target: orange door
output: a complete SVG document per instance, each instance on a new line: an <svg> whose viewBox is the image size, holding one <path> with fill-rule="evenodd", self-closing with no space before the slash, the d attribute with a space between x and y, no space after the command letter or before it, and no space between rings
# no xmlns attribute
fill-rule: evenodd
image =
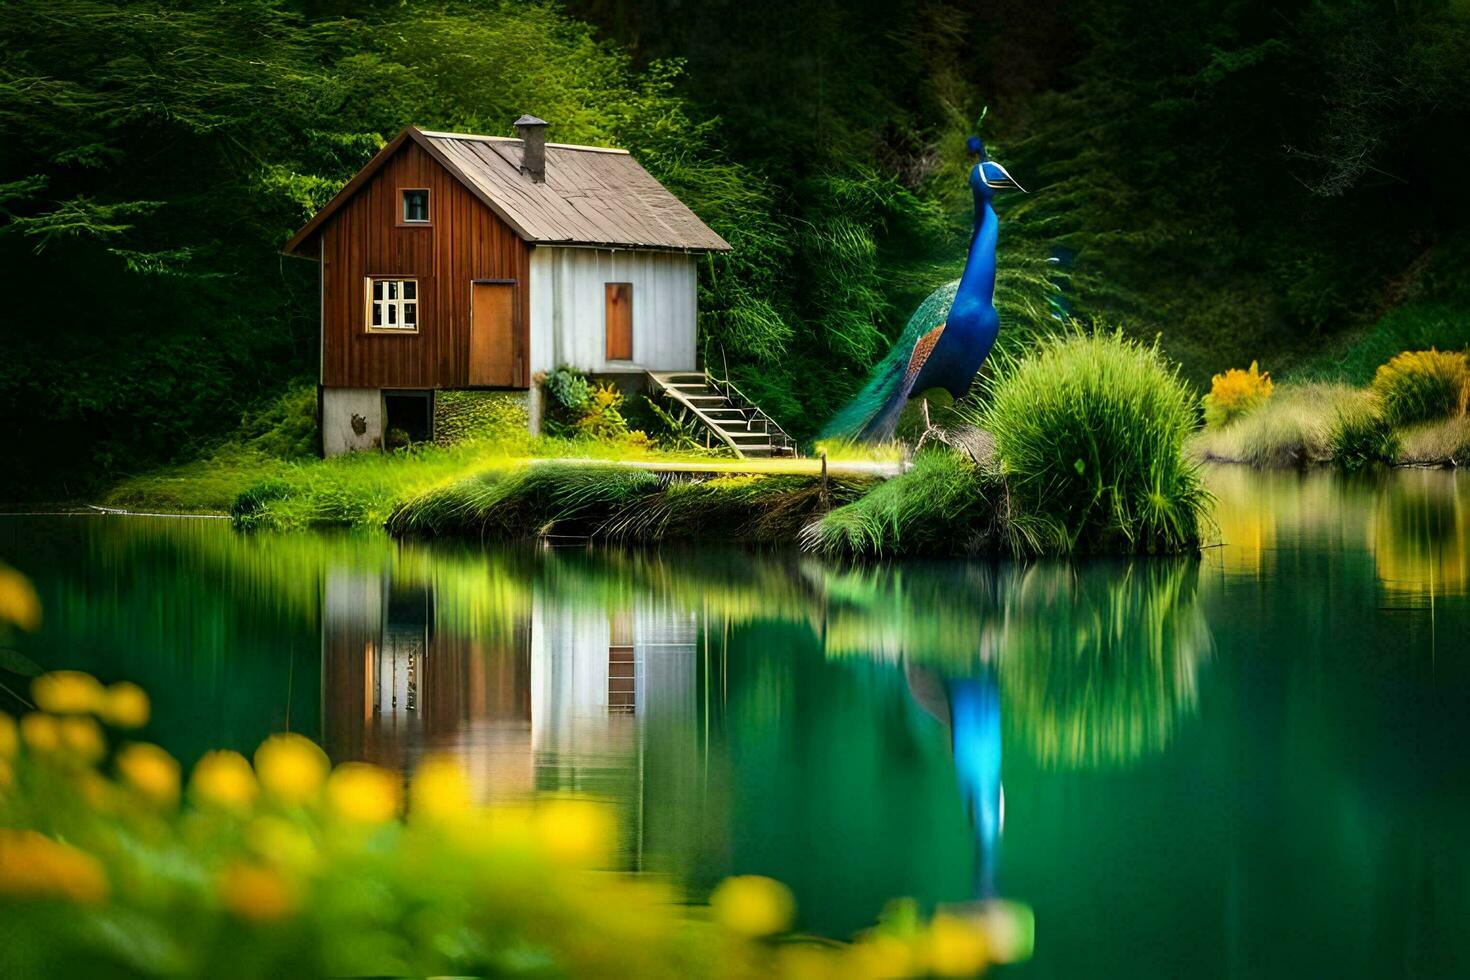
<svg viewBox="0 0 1470 980"><path fill-rule="evenodd" d="M514 327L514 283L474 282L472 286L468 385L474 386L515 386L518 382L518 367L513 349Z"/></svg>
<svg viewBox="0 0 1470 980"><path fill-rule="evenodd" d="M605 283L605 351L607 360L632 360L633 351L632 283Z"/></svg>

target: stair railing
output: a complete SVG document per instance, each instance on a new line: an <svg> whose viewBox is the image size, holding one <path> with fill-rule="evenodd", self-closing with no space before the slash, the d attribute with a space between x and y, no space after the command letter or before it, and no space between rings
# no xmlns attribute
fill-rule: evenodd
<svg viewBox="0 0 1470 980"><path fill-rule="evenodd" d="M773 449L780 449L780 455L800 456L797 444L779 425L779 424L750 399L727 377L723 379L717 379L707 374L707 383L712 390L717 390L734 405L751 413L750 417L751 421L760 421L764 427Z"/></svg>

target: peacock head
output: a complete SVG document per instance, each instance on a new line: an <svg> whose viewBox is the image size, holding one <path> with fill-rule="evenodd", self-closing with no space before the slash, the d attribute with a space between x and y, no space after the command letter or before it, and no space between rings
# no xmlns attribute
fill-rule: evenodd
<svg viewBox="0 0 1470 980"><path fill-rule="evenodd" d="M1016 189L1026 193L1025 189L1016 181L1002 165L990 159L982 141L978 136L970 136L967 142L968 151L979 158L972 169L969 182L972 189L978 197L986 199L991 198L993 190L1008 189Z"/></svg>

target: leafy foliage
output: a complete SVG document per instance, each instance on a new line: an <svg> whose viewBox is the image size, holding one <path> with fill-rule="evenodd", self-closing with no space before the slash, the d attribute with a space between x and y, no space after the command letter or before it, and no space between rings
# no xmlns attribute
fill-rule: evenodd
<svg viewBox="0 0 1470 980"><path fill-rule="evenodd" d="M1457 5L1207 3L1203 0L1056 0L1027 8L914 0L725 5L690 14L672 0L375 4L347 17L341 4L14 0L0 25L0 260L23 289L8 297L6 356L0 363L0 412L17 424L6 449L12 493L76 495L159 462L193 459L240 421L316 371L316 282L310 263L281 260L279 244L404 123L503 134L523 110L552 120L555 139L626 146L736 248L701 266L700 332L704 364L731 379L801 439L863 385L923 298L960 272L969 220L963 142L984 110L987 145L1033 193L1001 201L1000 348L1016 351L1069 315L1085 322L1123 322L1182 362L1185 380L1203 387L1217 366L1268 355L1278 375L1361 382L1395 350L1466 344L1470 187L1459 177L1470 107L1470 15Z"/></svg>

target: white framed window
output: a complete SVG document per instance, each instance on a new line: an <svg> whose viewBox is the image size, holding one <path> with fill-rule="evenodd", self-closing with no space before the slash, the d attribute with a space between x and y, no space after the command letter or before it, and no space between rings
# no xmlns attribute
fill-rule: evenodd
<svg viewBox="0 0 1470 980"><path fill-rule="evenodd" d="M430 191L425 188L401 189L401 207L400 224L415 225L429 224L431 219L430 212Z"/></svg>
<svg viewBox="0 0 1470 980"><path fill-rule="evenodd" d="M367 281L367 300L366 321L368 331L417 332L419 325L418 311L419 301L416 279L370 277Z"/></svg>

